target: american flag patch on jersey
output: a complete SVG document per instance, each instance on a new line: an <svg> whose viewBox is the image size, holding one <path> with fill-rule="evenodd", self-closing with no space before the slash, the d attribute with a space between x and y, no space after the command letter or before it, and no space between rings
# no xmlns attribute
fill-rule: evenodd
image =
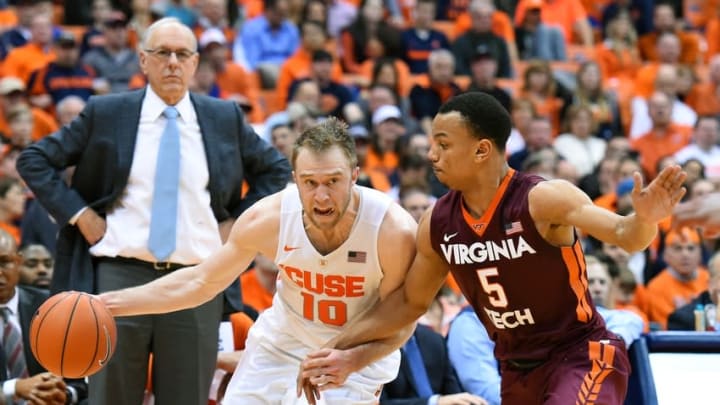
<svg viewBox="0 0 720 405"><path fill-rule="evenodd" d="M506 223L505 226L505 231L506 235L510 235L524 231L523 230L523 229L520 221L514 221L516 222Z"/></svg>
<svg viewBox="0 0 720 405"><path fill-rule="evenodd" d="M357 263L366 263L366 256L367 256L366 252L362 251L349 251L348 254L348 262Z"/></svg>

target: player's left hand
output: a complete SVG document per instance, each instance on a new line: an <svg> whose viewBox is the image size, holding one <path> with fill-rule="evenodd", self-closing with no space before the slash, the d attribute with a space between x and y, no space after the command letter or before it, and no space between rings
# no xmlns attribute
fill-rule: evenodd
<svg viewBox="0 0 720 405"><path fill-rule="evenodd" d="M633 173L634 185L631 196L636 215L641 219L650 223L656 223L673 214L673 207L680 201L685 194L686 190L683 185L687 175L678 165L674 165L665 168L648 186L643 188L642 176L637 172Z"/></svg>
<svg viewBox="0 0 720 405"><path fill-rule="evenodd" d="M302 377L309 380L312 384L318 387L320 391L336 388L342 386L346 381L349 375L355 371L353 359L349 351L325 348L309 354L303 362L303 367Z"/></svg>

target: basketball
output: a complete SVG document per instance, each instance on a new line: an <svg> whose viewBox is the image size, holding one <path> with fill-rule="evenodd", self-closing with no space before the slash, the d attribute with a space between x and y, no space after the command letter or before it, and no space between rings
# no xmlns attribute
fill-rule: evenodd
<svg viewBox="0 0 720 405"><path fill-rule="evenodd" d="M44 302L35 313L31 322L30 339L31 350L38 362L47 370L57 375L67 378L81 378L97 373L108 361L114 352L116 341L116 325L114 319L103 303L87 293L71 291L56 294Z"/></svg>

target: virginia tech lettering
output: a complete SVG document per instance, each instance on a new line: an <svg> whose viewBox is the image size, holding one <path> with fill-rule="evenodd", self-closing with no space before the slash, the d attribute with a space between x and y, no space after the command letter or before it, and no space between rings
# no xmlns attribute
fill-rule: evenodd
<svg viewBox="0 0 720 405"><path fill-rule="evenodd" d="M492 262L504 259L516 259L522 257L524 253L535 254L536 252L521 236L516 239L518 240L510 239L501 240L499 244L493 241L476 242L470 245L462 244L442 244L440 245L447 262L451 264L470 264L477 263Z"/></svg>

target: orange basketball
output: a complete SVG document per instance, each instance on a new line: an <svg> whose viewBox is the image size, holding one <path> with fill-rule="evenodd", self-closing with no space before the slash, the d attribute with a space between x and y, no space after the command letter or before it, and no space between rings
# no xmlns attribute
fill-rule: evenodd
<svg viewBox="0 0 720 405"><path fill-rule="evenodd" d="M102 302L90 295L82 292L71 291L59 293L51 297L40 306L33 317L30 330L30 339L31 351L42 366L54 374L68 378L80 378L94 374L106 364L114 352L116 340L116 325L114 319Z"/></svg>

